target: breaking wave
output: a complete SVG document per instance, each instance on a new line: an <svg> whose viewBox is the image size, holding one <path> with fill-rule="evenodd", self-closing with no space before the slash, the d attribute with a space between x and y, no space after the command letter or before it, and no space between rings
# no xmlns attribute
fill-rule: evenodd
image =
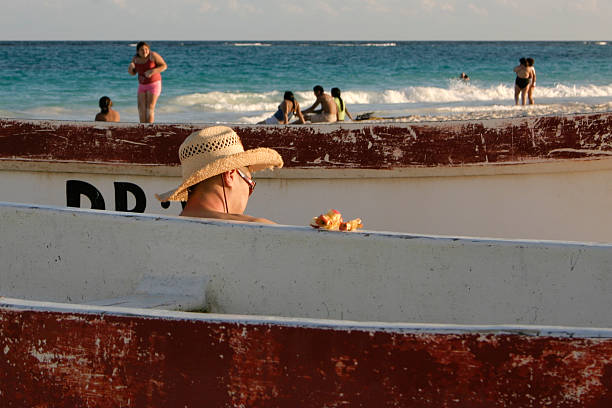
<svg viewBox="0 0 612 408"><path fill-rule="evenodd" d="M447 87L410 87L378 91L366 90L343 90L342 96L353 116L367 114L373 117L391 121L419 122L428 121L466 120L544 115L604 112L612 111L612 85L559 85L538 87L535 92L536 106L514 106L514 89L506 83L488 87L480 87L474 84L451 81ZM193 93L160 99L156 111L157 121L170 122L257 123L274 113L282 99L283 91L259 92L214 92ZM98 109L94 102L87 105L76 104L36 107L15 111L3 110L0 114L5 117L79 120L92 120ZM124 121L137 121L138 113L133 98L115 100L115 105ZM303 109L314 103L312 90L294 92Z"/></svg>
<svg viewBox="0 0 612 408"><path fill-rule="evenodd" d="M267 43L253 42L255 43L233 43L234 46L239 46L237 47L244 46L256 46L254 47L261 46L271 46L271 44Z"/></svg>
<svg viewBox="0 0 612 408"><path fill-rule="evenodd" d="M392 104L437 104L466 102L472 104L477 102L490 104L499 103L506 104L514 98L514 87L504 84L488 87L479 87L471 84L453 83L448 87L408 87L404 89L392 89L380 91L358 90L346 90L342 92L343 98L347 104L369 105ZM262 93L222 92L195 93L171 98L167 103L178 107L214 112L240 112L275 111L282 98L282 92L277 91ZM572 99L578 102L585 99L612 97L612 84L603 86L589 85L582 86L558 84L550 87L536 87L535 96L539 99ZM311 90L294 92L298 101L304 107L308 106L315 101Z"/></svg>
<svg viewBox="0 0 612 408"><path fill-rule="evenodd" d="M331 46L344 47L393 47L397 46L397 43L393 42L378 43L376 42L369 42L367 43L334 43L330 44Z"/></svg>

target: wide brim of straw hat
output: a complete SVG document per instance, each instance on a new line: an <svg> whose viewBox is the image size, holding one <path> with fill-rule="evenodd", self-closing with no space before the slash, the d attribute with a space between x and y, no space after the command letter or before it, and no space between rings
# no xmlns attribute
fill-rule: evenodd
<svg viewBox="0 0 612 408"><path fill-rule="evenodd" d="M267 148L256 148L226 156L216 159L188 176L179 187L165 193L160 194L156 194L156 198L162 202L169 201L187 201L188 195L188 188L202 181L214 176L242 167L248 167L250 172L254 172L270 168L283 166L283 161L280 155L275 150Z"/></svg>

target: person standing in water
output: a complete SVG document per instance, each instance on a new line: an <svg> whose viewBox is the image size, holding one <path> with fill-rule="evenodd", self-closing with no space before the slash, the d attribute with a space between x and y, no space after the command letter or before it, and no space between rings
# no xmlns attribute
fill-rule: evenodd
<svg viewBox="0 0 612 408"><path fill-rule="evenodd" d="M167 69L167 65L163 58L157 53L150 50L150 46L146 42L142 41L137 44L137 54L133 57L128 69L129 75L138 75L139 86L138 87L138 107L140 123L153 123L155 106L162 89L161 73Z"/></svg>
<svg viewBox="0 0 612 408"><path fill-rule="evenodd" d="M346 114L352 120L354 120L347 108L346 105L341 97L341 92L339 88L331 88L331 96L333 97L337 107L337 121L344 121Z"/></svg>
<svg viewBox="0 0 612 408"><path fill-rule="evenodd" d="M528 90L528 100L530 105L534 105L533 91L536 85L536 72L534 66L535 62L533 58L526 58L527 67L529 67L532 71L533 76Z"/></svg>
<svg viewBox="0 0 612 408"><path fill-rule="evenodd" d="M95 115L95 121L120 122L120 114L116 111L112 109L112 103L111 99L107 96L102 96L99 101L100 112Z"/></svg>
<svg viewBox="0 0 612 408"><path fill-rule="evenodd" d="M532 69L527 66L526 58L520 58L520 64L514 68L514 72L515 72L517 76L515 82L515 104L518 105L519 94L521 95L522 105L525 105L526 97L527 92L532 79L533 75Z"/></svg>

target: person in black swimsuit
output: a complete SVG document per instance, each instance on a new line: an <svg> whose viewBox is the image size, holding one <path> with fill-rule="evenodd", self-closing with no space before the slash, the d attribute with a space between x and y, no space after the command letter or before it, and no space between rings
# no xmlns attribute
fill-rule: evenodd
<svg viewBox="0 0 612 408"><path fill-rule="evenodd" d="M515 72L517 76L515 82L515 104L518 105L518 99L520 93L523 105L525 105L527 91L533 77L533 70L528 67L527 63L525 58L520 58L520 64L514 68L514 72Z"/></svg>
<svg viewBox="0 0 612 408"><path fill-rule="evenodd" d="M295 115L298 119L294 123L298 123L302 124L306 122L305 121L300 108L299 103L295 99L293 92L289 91L285 91L283 99L277 110L274 115L267 119L257 123L260 124L289 124L291 119Z"/></svg>
<svg viewBox="0 0 612 408"><path fill-rule="evenodd" d="M528 93L527 95L530 106L534 104L533 91L536 85L536 72L534 66L535 62L533 58L526 58L526 62L528 67L532 70L533 77L532 78L531 83L528 89Z"/></svg>

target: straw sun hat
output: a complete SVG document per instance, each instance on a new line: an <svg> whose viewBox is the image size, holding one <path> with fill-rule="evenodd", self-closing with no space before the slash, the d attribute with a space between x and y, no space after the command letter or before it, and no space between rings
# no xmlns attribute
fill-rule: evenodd
<svg viewBox="0 0 612 408"><path fill-rule="evenodd" d="M186 138L179 148L179 154L182 170L182 184L177 188L168 192L155 195L161 201L187 201L188 195L187 189L192 186L206 179L231 170L247 166L252 173L263 169L283 166L283 161L281 157L275 150L267 148L258 148L244 151L240 138L231 128L224 126L213 126L194 132Z"/></svg>

